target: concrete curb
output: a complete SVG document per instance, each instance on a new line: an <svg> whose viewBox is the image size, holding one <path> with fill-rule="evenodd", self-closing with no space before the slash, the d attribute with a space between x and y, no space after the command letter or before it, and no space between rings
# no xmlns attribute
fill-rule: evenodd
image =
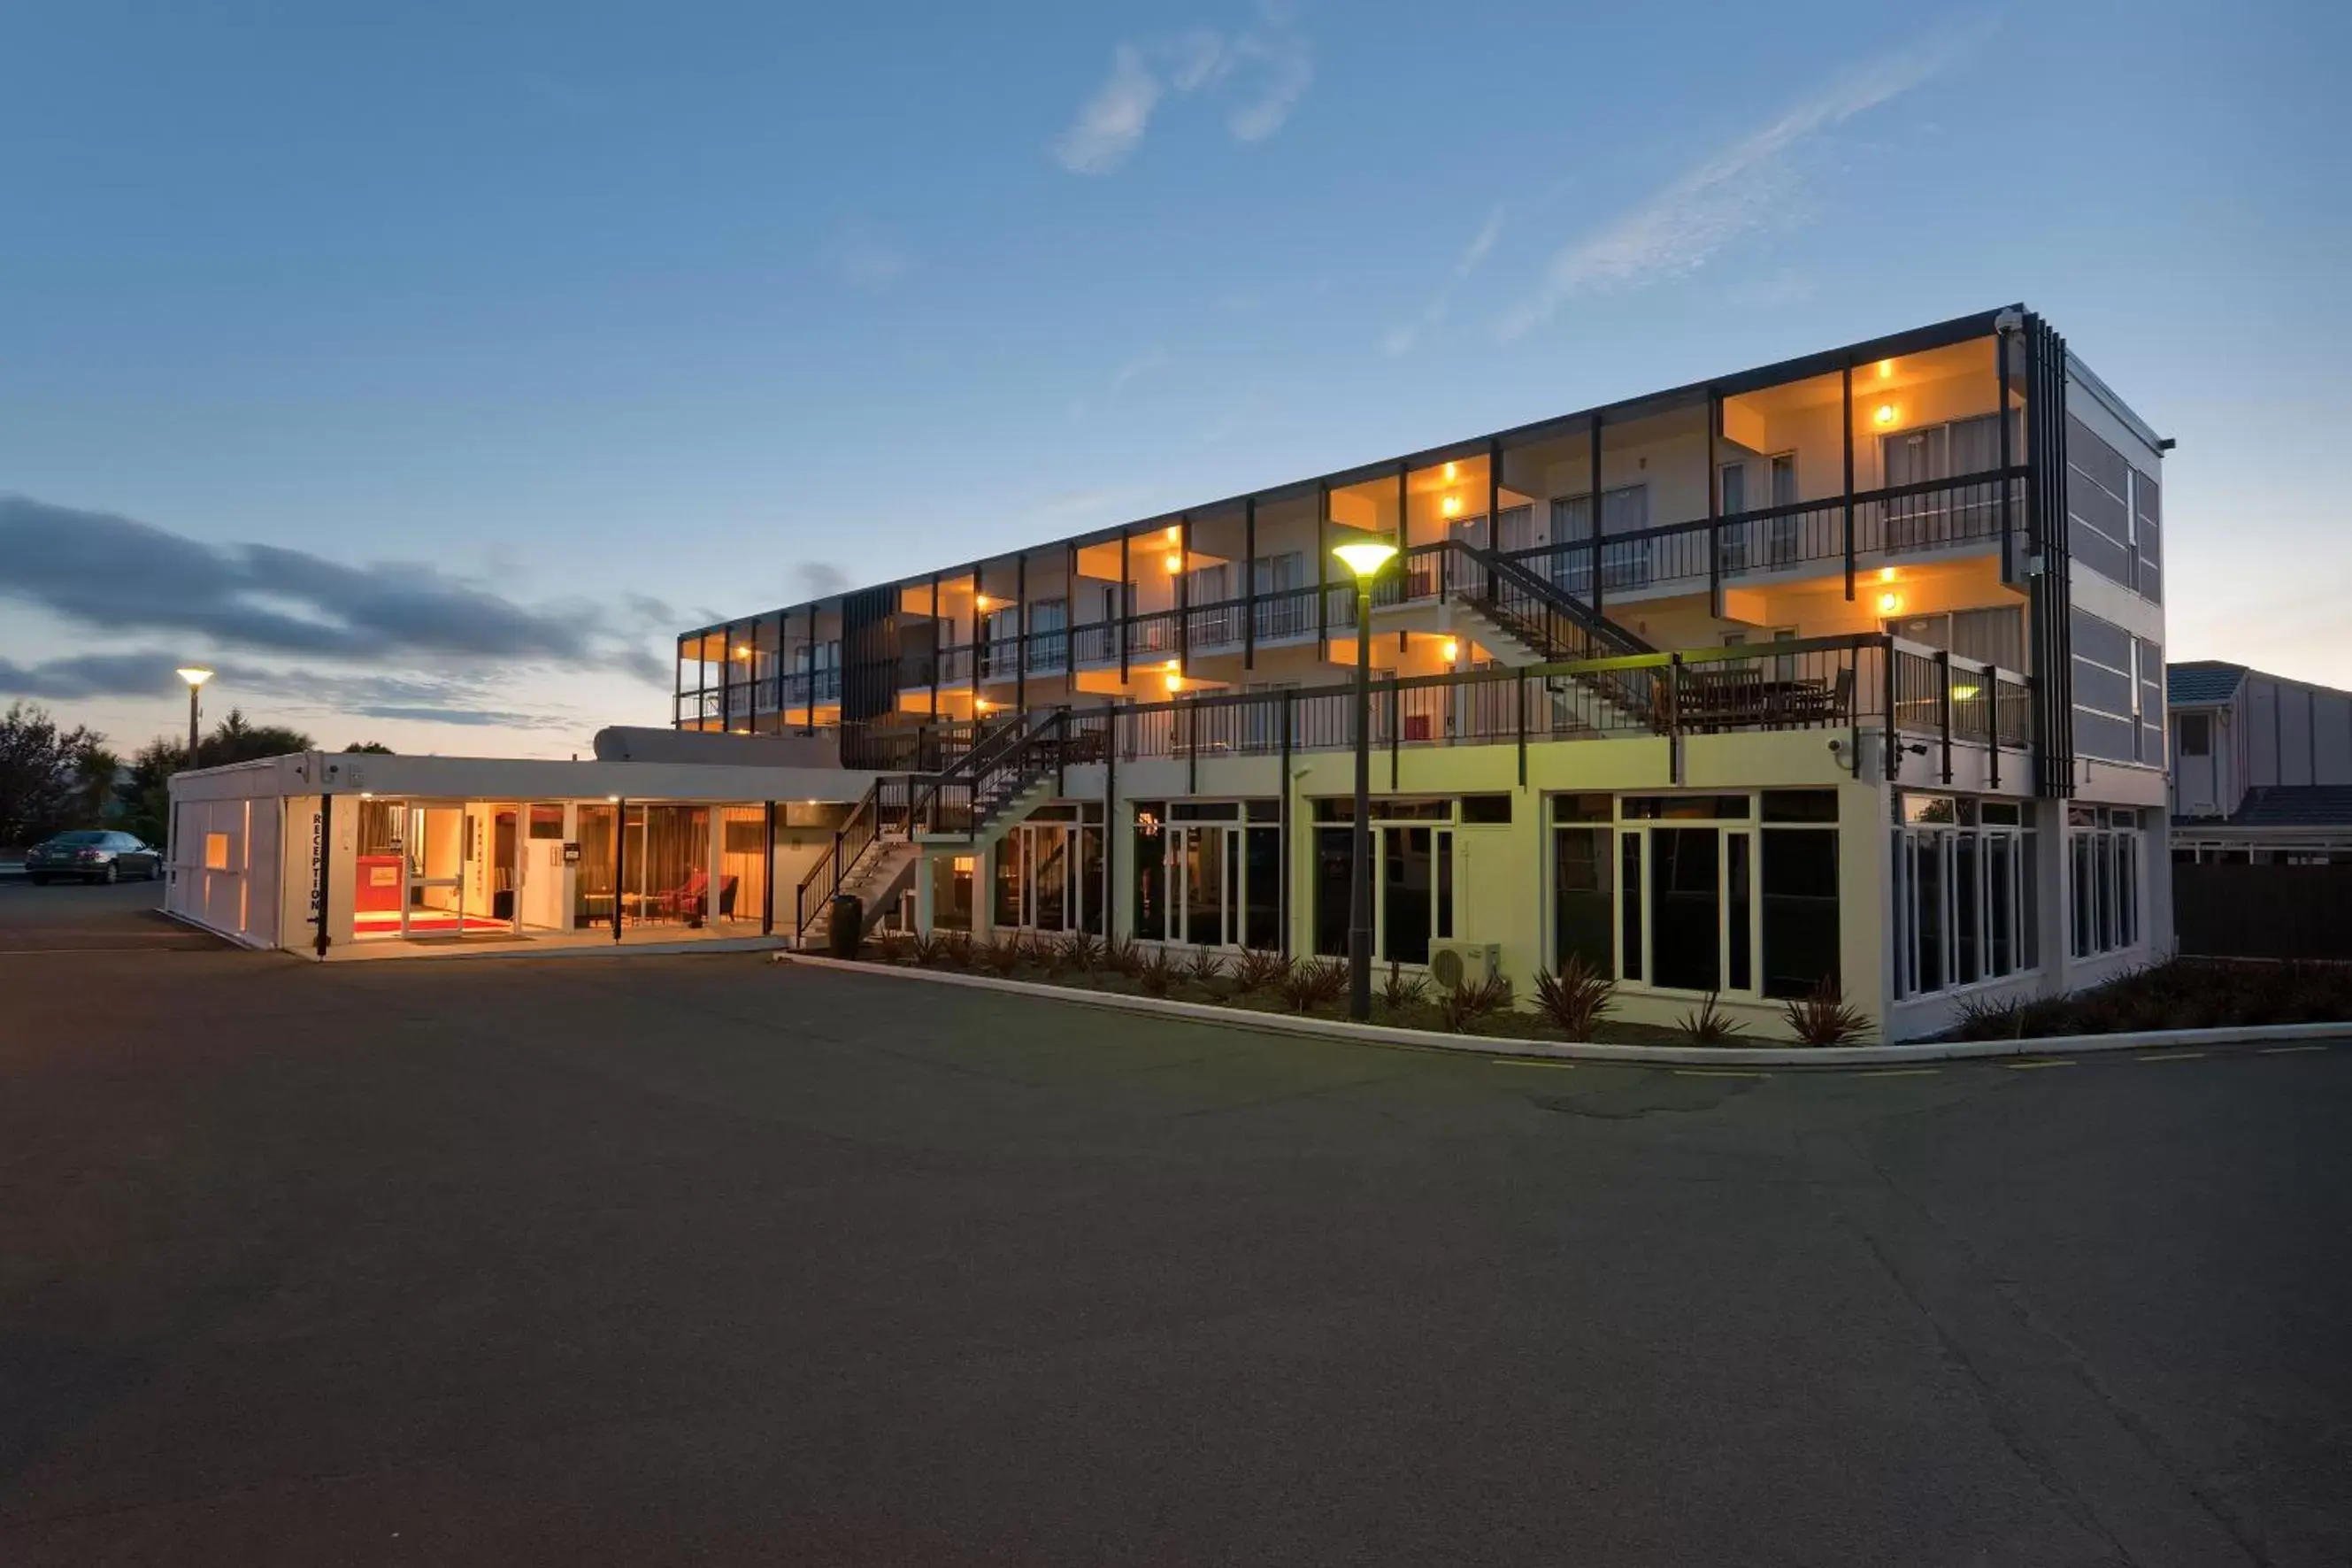
<svg viewBox="0 0 2352 1568"><path fill-rule="evenodd" d="M2091 1054L2159 1048L2352 1038L2352 1022L2210 1028L1982 1041L1929 1042L1890 1046L1704 1047L1517 1040L1305 1017L867 962L780 952L776 962L1043 998L1116 1011L1171 1016L1279 1034L1447 1050L1485 1057L1581 1060L1646 1066L1826 1068Z"/></svg>

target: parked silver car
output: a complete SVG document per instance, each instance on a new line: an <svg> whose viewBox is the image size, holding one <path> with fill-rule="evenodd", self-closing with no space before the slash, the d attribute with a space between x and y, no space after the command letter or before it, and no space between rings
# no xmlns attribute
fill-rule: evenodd
<svg viewBox="0 0 2352 1568"><path fill-rule="evenodd" d="M77 830L59 834L28 850L25 870L31 882L42 885L56 878L110 883L126 879L153 879L161 875L162 853L130 834L110 830Z"/></svg>

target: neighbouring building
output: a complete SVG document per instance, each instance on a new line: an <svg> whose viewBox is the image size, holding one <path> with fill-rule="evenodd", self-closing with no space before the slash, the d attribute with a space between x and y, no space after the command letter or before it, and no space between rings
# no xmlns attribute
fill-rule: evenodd
<svg viewBox="0 0 2352 1568"><path fill-rule="evenodd" d="M793 881L773 872L769 921L784 940L820 940L835 886L855 888L869 914L934 929L1118 934L1152 942L1340 954L1348 923L1356 638L1370 638L1376 962L1507 974L1524 997L1538 973L1578 954L1620 979L1621 1016L1667 1023L1709 992L1760 1035L1778 1031L1782 1000L1832 984L1898 1039L1944 1029L1965 1001L2064 993L2167 953L2173 924L2166 771L2160 438L2034 314L2016 306L1899 333L751 615L680 637L674 723L680 731L829 741L841 777L837 836ZM1333 546L1370 537L1402 547L1363 626Z"/></svg>
<svg viewBox="0 0 2352 1568"><path fill-rule="evenodd" d="M2220 661L2172 664L2168 672L2173 776L2171 840L2182 952L2214 956L2352 959L2352 694Z"/></svg>

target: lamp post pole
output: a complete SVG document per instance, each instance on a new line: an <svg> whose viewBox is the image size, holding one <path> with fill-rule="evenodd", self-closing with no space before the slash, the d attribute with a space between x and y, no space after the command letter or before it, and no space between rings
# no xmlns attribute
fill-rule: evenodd
<svg viewBox="0 0 2352 1568"><path fill-rule="evenodd" d="M197 750L200 737L199 721L199 698L202 685L212 677L213 671L206 668L192 665L180 668L175 671L189 688L189 727L186 768L193 769L197 765Z"/></svg>
<svg viewBox="0 0 2352 1568"><path fill-rule="evenodd" d="M1332 552L1350 569L1356 584L1356 670L1354 712L1354 785L1351 841L1351 900L1349 938L1349 1017L1359 1021L1370 1020L1372 931L1371 838L1370 823L1370 618L1373 583L1378 574L1399 553L1396 546L1380 540L1336 545Z"/></svg>
<svg viewBox="0 0 2352 1568"><path fill-rule="evenodd" d="M1349 942L1349 1017L1367 1022L1370 1016L1370 982L1372 935L1371 840L1370 821L1370 672L1371 574L1360 573L1356 581L1356 657L1353 798L1351 847L1351 907Z"/></svg>

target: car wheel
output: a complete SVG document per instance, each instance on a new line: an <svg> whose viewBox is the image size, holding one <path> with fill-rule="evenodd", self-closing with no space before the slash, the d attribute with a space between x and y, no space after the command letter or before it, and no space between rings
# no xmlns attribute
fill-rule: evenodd
<svg viewBox="0 0 2352 1568"><path fill-rule="evenodd" d="M102 884L112 885L120 879L120 871L117 864L110 862L104 868L100 879Z"/></svg>

